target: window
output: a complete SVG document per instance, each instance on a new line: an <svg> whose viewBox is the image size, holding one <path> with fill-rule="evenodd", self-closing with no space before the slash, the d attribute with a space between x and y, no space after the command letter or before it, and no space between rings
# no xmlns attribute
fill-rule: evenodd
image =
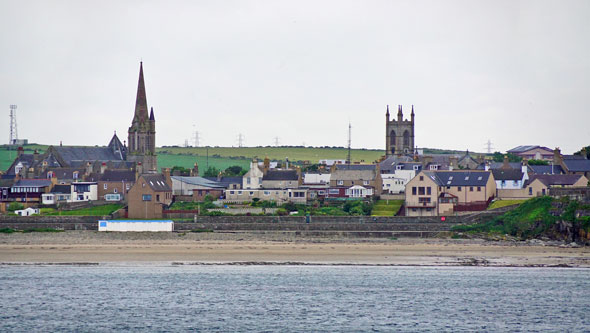
<svg viewBox="0 0 590 333"><path fill-rule="evenodd" d="M232 196L235 192L236 191L230 191L230 193Z"/></svg>
<svg viewBox="0 0 590 333"><path fill-rule="evenodd" d="M431 202L431 198L429 197L420 197L419 199L419 203L429 203Z"/></svg>
<svg viewBox="0 0 590 333"><path fill-rule="evenodd" d="M363 183L363 185L369 185L369 181L368 180L364 180Z"/></svg>
<svg viewBox="0 0 590 333"><path fill-rule="evenodd" d="M418 195L425 195L425 187L418 187Z"/></svg>
<svg viewBox="0 0 590 333"><path fill-rule="evenodd" d="M250 196L253 196L254 194L253 190L252 192L251 190L249 193Z"/></svg>
<svg viewBox="0 0 590 333"><path fill-rule="evenodd" d="M427 187L426 190L427 188L427 195L431 195L432 194L431 191L431 187Z"/></svg>
<svg viewBox="0 0 590 333"><path fill-rule="evenodd" d="M160 196L158 193L156 196L156 201L159 202L160 200Z"/></svg>
<svg viewBox="0 0 590 333"><path fill-rule="evenodd" d="M238 191L238 195L242 195L242 191Z"/></svg>
<svg viewBox="0 0 590 333"><path fill-rule="evenodd" d="M423 175L422 177L421 175L419 178L420 181L423 181L424 179Z"/></svg>
<svg viewBox="0 0 590 333"><path fill-rule="evenodd" d="M501 186L504 187L506 184L505 180L502 180L501 182Z"/></svg>
<svg viewBox="0 0 590 333"><path fill-rule="evenodd" d="M142 196L142 200L145 201L151 201L152 199L152 195L150 194L143 194Z"/></svg>
<svg viewBox="0 0 590 333"><path fill-rule="evenodd" d="M529 195L532 195L533 194L533 190L532 187L529 187L528 191L529 189Z"/></svg>
<svg viewBox="0 0 590 333"><path fill-rule="evenodd" d="M462 191L462 187L458 187L458 191Z"/></svg>
<svg viewBox="0 0 590 333"><path fill-rule="evenodd" d="M144 183L142 183L142 187L145 187L146 184Z"/></svg>
<svg viewBox="0 0 590 333"><path fill-rule="evenodd" d="M271 195L270 194L270 191L264 191L264 195L267 196Z"/></svg>
<svg viewBox="0 0 590 333"><path fill-rule="evenodd" d="M73 172L73 179L78 179L78 173L79 175L78 171L74 171L76 172Z"/></svg>
<svg viewBox="0 0 590 333"><path fill-rule="evenodd" d="M251 184L251 178L249 177L247 177L247 182L246 182L248 185Z"/></svg>
<svg viewBox="0 0 590 333"><path fill-rule="evenodd" d="M338 189L329 189L329 194L338 194L340 193Z"/></svg>
<svg viewBox="0 0 590 333"><path fill-rule="evenodd" d="M403 168L403 166L398 164L397 166L396 164L396 170L402 170Z"/></svg>
<svg viewBox="0 0 590 333"><path fill-rule="evenodd" d="M107 183L104 183L103 186L104 190L107 190L108 186Z"/></svg>
<svg viewBox="0 0 590 333"><path fill-rule="evenodd" d="M470 187L470 192L473 192L473 187Z"/></svg>
<svg viewBox="0 0 590 333"><path fill-rule="evenodd" d="M481 187L478 186L477 189L478 192L481 192Z"/></svg>
<svg viewBox="0 0 590 333"><path fill-rule="evenodd" d="M126 184L126 187L125 185L126 190L129 190L130 188L130 184Z"/></svg>
<svg viewBox="0 0 590 333"><path fill-rule="evenodd" d="M118 189L116 188L114 188L113 192L116 193L118 192Z"/></svg>
<svg viewBox="0 0 590 333"><path fill-rule="evenodd" d="M343 185L343 180L338 180L337 183L337 185Z"/></svg>
<svg viewBox="0 0 590 333"><path fill-rule="evenodd" d="M412 187L412 195L416 195L417 194L417 190L416 187Z"/></svg>

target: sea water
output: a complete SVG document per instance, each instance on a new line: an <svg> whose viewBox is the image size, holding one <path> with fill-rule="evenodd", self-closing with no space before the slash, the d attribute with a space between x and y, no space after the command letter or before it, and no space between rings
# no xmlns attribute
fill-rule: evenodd
<svg viewBox="0 0 590 333"><path fill-rule="evenodd" d="M146 266L100 266L95 267L59 266L0 266L0 331L78 331L156 331L284 332L423 331L590 331L590 270L560 268L417 267L331 266L243 266L221 265L193 266L156 265Z"/></svg>

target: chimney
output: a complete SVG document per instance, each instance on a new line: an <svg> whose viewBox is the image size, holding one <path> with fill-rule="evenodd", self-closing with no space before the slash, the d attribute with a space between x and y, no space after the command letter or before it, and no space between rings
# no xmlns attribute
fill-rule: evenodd
<svg viewBox="0 0 590 333"><path fill-rule="evenodd" d="M191 176L198 177L199 175L198 163L196 162L195 162L192 170L191 171Z"/></svg>
<svg viewBox="0 0 590 333"><path fill-rule="evenodd" d="M561 165L562 163L562 158L560 148L556 147L554 151L553 162L554 165Z"/></svg>
<svg viewBox="0 0 590 333"><path fill-rule="evenodd" d="M217 181L220 182L223 176L222 172L220 171L217 176Z"/></svg>
<svg viewBox="0 0 590 333"><path fill-rule="evenodd" d="M452 156L449 158L449 162L450 170L452 171L454 167L458 167L458 158L456 156Z"/></svg>
<svg viewBox="0 0 590 333"><path fill-rule="evenodd" d="M136 177L136 181L143 172L143 167L141 162L137 162L136 169L135 168L136 172L136 176L135 179Z"/></svg>
<svg viewBox="0 0 590 333"><path fill-rule="evenodd" d="M289 161L288 157L286 157L285 164L285 169L289 169Z"/></svg>
<svg viewBox="0 0 590 333"><path fill-rule="evenodd" d="M298 181L299 185L302 185L303 183L303 179L301 169L298 165L296 168L296 172L298 177Z"/></svg>
<svg viewBox="0 0 590 333"><path fill-rule="evenodd" d="M511 169L511 167L509 163L509 159L507 155L504 155L503 164L501 168L502 169Z"/></svg>
<svg viewBox="0 0 590 333"><path fill-rule="evenodd" d="M165 179L167 184L168 184L171 189L172 187L172 183L170 175L170 168L163 168L162 171L162 173Z"/></svg>
<svg viewBox="0 0 590 333"><path fill-rule="evenodd" d="M100 173L103 174L104 174L104 173L107 168L106 162L102 162L100 169Z"/></svg>
<svg viewBox="0 0 590 333"><path fill-rule="evenodd" d="M427 165L433 162L433 157L431 156L423 156L422 161L423 159L423 166L425 170L427 166Z"/></svg>
<svg viewBox="0 0 590 333"><path fill-rule="evenodd" d="M33 159L35 163L38 162L39 158L39 153L37 149L34 150Z"/></svg>
<svg viewBox="0 0 590 333"><path fill-rule="evenodd" d="M92 172L92 164L89 162L86 163L86 168L85 173L86 175L90 175Z"/></svg>
<svg viewBox="0 0 590 333"><path fill-rule="evenodd" d="M490 170L490 166L489 161L485 161L484 168L485 171L489 171Z"/></svg>
<svg viewBox="0 0 590 333"><path fill-rule="evenodd" d="M267 155L264 160L264 169L263 171L265 175L267 172L270 168L270 160Z"/></svg>

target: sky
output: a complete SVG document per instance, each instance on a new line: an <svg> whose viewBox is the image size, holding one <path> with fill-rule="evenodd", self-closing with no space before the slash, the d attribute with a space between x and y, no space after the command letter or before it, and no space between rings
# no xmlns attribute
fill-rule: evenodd
<svg viewBox="0 0 590 333"><path fill-rule="evenodd" d="M19 138L42 144L87 145L106 145L115 131L125 141L134 111L140 60L143 64L148 105L155 109L157 146L194 144L194 133L199 131L200 145L237 146L240 133L246 146L284 145L347 146L349 122L352 126L352 148L385 149L385 105L395 114L401 104L406 118L414 104L416 146L484 152L490 139L494 151L505 151L519 145L541 145L571 153L590 143L590 1L247 1L0 1L0 115L0 144L9 142L9 105L16 103Z"/></svg>

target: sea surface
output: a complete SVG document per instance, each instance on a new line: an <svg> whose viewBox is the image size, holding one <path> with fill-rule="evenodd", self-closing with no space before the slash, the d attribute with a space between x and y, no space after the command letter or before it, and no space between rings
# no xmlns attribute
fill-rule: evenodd
<svg viewBox="0 0 590 333"><path fill-rule="evenodd" d="M37 332L67 331L86 332L129 331L297 332L486 331L551 331L590 331L590 270L559 268L418 267L330 266L241 266L223 265L201 266L146 265L114 266L0 266L0 331Z"/></svg>

